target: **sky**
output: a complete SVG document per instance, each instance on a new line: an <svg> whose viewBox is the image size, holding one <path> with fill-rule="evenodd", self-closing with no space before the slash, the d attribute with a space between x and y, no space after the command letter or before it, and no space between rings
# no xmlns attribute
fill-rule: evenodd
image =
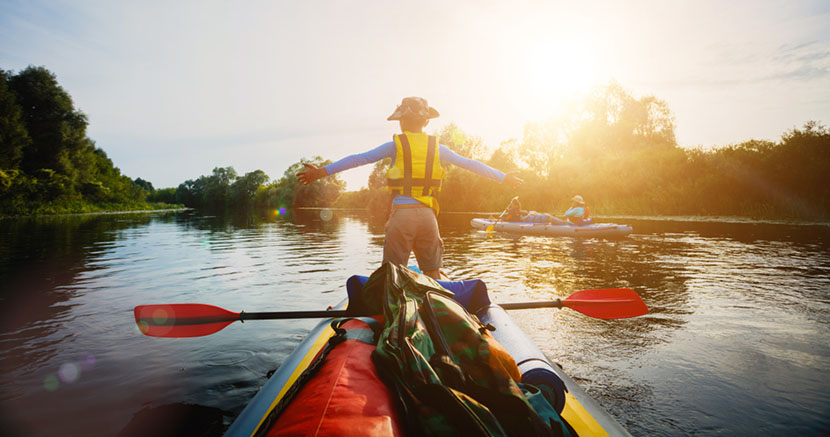
<svg viewBox="0 0 830 437"><path fill-rule="evenodd" d="M678 143L684 147L718 147L753 139L778 140L784 132L812 120L830 124L830 1L818 1L451 1L392 2L388 1L60 1L0 0L0 69L17 72L31 65L49 68L89 121L87 133L127 176L148 180L161 189L211 173L213 168L232 166L240 175L258 169L277 180L293 162L317 155L334 160L371 149L391 139L399 125L385 120L405 96L422 96L442 114L427 127L430 133L451 122L492 148L509 139L521 139L525 123L547 121L565 109L568 102L614 80L637 98L652 95L667 102L675 117ZM365 185L371 165L341 173L351 191Z"/></svg>

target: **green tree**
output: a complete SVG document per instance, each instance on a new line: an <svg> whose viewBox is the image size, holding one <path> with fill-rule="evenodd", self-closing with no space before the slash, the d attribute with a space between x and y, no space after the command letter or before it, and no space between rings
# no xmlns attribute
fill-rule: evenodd
<svg viewBox="0 0 830 437"><path fill-rule="evenodd" d="M471 136L466 133L454 123L450 123L442 128L437 137L438 143L445 146L462 156L473 159L482 159L485 149L481 137L475 136Z"/></svg>
<svg viewBox="0 0 830 437"><path fill-rule="evenodd" d="M295 207L322 207L331 206L345 189L345 182L340 179L338 175L329 176L308 185L299 184L296 174L304 169L303 163L308 163L318 166L324 166L330 163L321 157L317 156L311 159L304 158L288 167L282 178L269 185L267 189L269 198L265 203L272 206L281 205L289 205Z"/></svg>
<svg viewBox="0 0 830 437"><path fill-rule="evenodd" d="M155 191L155 190L151 182L145 180L141 178L137 178L132 181L137 185L149 193L151 193Z"/></svg>
<svg viewBox="0 0 830 437"><path fill-rule="evenodd" d="M0 184L0 208L5 213L24 214L46 212L92 211L101 209L144 208L147 191L119 171L101 148L96 147L95 142L86 136L87 116L75 109L70 95L58 84L54 74L42 67L29 67L15 75L0 70L0 169L4 169Z"/></svg>
<svg viewBox="0 0 830 437"><path fill-rule="evenodd" d="M182 203L188 207L208 209L214 211L224 211L227 206L230 206L231 192L231 185L237 179L237 174L233 167L215 167L210 176L204 175L195 180L188 180L178 186L176 193L176 199L178 203Z"/></svg>
<svg viewBox="0 0 830 437"><path fill-rule="evenodd" d="M791 193L796 193L802 198L794 203L788 202L791 209L798 210L813 217L821 217L821 211L830 211L830 184L827 183L830 172L830 131L828 127L816 121L809 121L800 129L795 128L786 132L782 137L780 145L769 158L767 166L773 174L771 177L774 183L784 187Z"/></svg>
<svg viewBox="0 0 830 437"><path fill-rule="evenodd" d="M258 190L266 184L270 178L261 170L254 170L235 180L230 188L230 194L231 204L237 207L246 209L253 206L253 200Z"/></svg>
<svg viewBox="0 0 830 437"><path fill-rule="evenodd" d="M146 199L150 202L158 202L162 203L173 204L177 203L176 198L176 188L172 187L168 187L170 188L157 189L152 192Z"/></svg>
<svg viewBox="0 0 830 437"><path fill-rule="evenodd" d="M75 109L71 97L57 82L56 76L44 68L30 66L9 79L9 87L15 94L17 101L22 109L23 122L32 141L30 145L25 149L20 168L30 174L42 168L51 169L66 176L73 177L73 167L68 155L82 147L86 134L87 119L83 113Z"/></svg>
<svg viewBox="0 0 830 437"><path fill-rule="evenodd" d="M505 198L509 195L508 188L488 179L480 177L464 169L453 166L445 166L445 173L440 194L438 196L441 211L483 211L497 199ZM485 147L480 137L468 135L455 124L448 124L438 134L439 142L460 155L468 158L482 160L485 152Z"/></svg>
<svg viewBox="0 0 830 437"><path fill-rule="evenodd" d="M184 204L185 206L193 208L198 208L202 207L202 200L204 192L204 186L206 182L206 177L203 176L195 180L187 180L179 185L176 190L176 203Z"/></svg>
<svg viewBox="0 0 830 437"><path fill-rule="evenodd" d="M386 158L375 163L369 176L367 184L368 188L367 198L362 206L367 208L374 217L388 217L391 211L391 204L393 196L387 189L386 173L391 163L391 158Z"/></svg>
<svg viewBox="0 0 830 437"><path fill-rule="evenodd" d="M229 206L231 184L236 180L237 174L233 167L226 167L224 168L218 167L213 169L212 175L208 177L205 185L203 194L202 205L210 208L213 210L220 211L224 210L226 206Z"/></svg>
<svg viewBox="0 0 830 437"><path fill-rule="evenodd" d="M665 102L650 96L637 99L617 83L612 83L597 90L575 110L576 118L568 134L568 149L583 159L587 160L629 153L640 149L656 147L676 147L674 117Z"/></svg>
<svg viewBox="0 0 830 437"><path fill-rule="evenodd" d="M302 163L307 162L319 166L324 166L332 162L329 160L323 160L321 157L317 156L308 161L304 159L301 162L293 164L285 173L286 184L293 186L293 200L292 205L296 207L307 206L329 206L335 202L339 196L345 189L346 183L337 175L329 176L312 184L306 185L297 183L297 179L296 174L303 169Z"/></svg>
<svg viewBox="0 0 830 437"><path fill-rule="evenodd" d="M9 88L8 81L8 74L0 68L0 169L14 169L18 168L23 155L23 150L30 145L31 139L22 121L22 111L17 101L15 96Z"/></svg>

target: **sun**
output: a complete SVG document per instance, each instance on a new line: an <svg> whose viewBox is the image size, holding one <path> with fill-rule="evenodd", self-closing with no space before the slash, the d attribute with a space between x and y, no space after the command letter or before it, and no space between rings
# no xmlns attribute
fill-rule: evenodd
<svg viewBox="0 0 830 437"><path fill-rule="evenodd" d="M534 88L541 98L552 100L561 100L585 91L595 84L600 75L590 45L586 42L575 40L566 40L539 44L532 44L527 55L527 63L531 73L528 85Z"/></svg>

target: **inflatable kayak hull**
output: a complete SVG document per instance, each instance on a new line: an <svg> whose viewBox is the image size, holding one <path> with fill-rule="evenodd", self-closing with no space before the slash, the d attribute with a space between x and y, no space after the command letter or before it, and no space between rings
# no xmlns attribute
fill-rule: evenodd
<svg viewBox="0 0 830 437"><path fill-rule="evenodd" d="M492 333L511 355L517 364L522 375L522 381L536 386L547 385L557 394L554 407L578 436L629 436L628 432L623 428L604 410L571 378L557 365L547 358L539 348L518 326L500 306L493 304L481 305L472 301L463 302L459 299L460 304L475 306L472 312L485 324L491 324L496 328ZM227 436L245 436L264 435L271 424L271 412L286 395L290 388L335 333L330 326L332 319L325 319L320 322L298 346L260 390L234 421L226 432ZM335 309L343 309L348 304L345 299Z"/></svg>
<svg viewBox="0 0 830 437"><path fill-rule="evenodd" d="M573 225L558 225L547 223L509 222L478 218L471 219L471 226L477 229L484 229L493 224L495 231L527 235L584 238L620 238L629 235L632 231L632 227L627 225L621 225L609 223L593 224L581 226Z"/></svg>

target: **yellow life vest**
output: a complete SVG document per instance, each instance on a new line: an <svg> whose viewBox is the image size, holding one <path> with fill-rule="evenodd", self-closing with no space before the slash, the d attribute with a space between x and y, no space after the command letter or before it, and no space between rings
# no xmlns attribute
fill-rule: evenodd
<svg viewBox="0 0 830 437"><path fill-rule="evenodd" d="M440 164L439 147L435 136L429 136L425 133L403 132L405 133L393 136L396 147L396 155L394 163L387 171L387 190L397 194L414 198L419 202L433 209L437 216L439 208L437 200L434 196L440 191L444 171Z"/></svg>

